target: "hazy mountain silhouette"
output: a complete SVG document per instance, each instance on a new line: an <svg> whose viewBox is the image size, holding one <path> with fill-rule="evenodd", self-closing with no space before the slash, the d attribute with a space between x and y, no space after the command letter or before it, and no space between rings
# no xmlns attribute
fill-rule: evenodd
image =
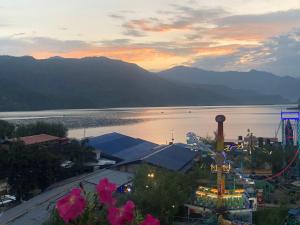
<svg viewBox="0 0 300 225"><path fill-rule="evenodd" d="M261 71L253 70L246 72L234 72L236 71L220 72L208 71L196 68L190 67L179 66L160 72L159 76L164 78L170 81L175 81L180 83L189 84L208 84L223 85L230 88L254 91L258 93L264 94L279 95L292 101L296 101L300 96L299 88L300 86L300 79L292 77L287 76L283 77L277 76L271 73Z"/></svg>
<svg viewBox="0 0 300 225"><path fill-rule="evenodd" d="M222 86L214 86L219 83L213 83L213 85L203 85L198 82L186 82L188 83L170 81L170 77L167 72L159 74L165 78L160 78L157 74L151 73L134 64L124 62L103 57L93 57L78 59L71 59L56 57L43 60L37 60L28 56L22 57L0 56L0 111L15 110L30 110L64 108L89 108L112 107L157 106L202 105L254 104L263 104L286 103L286 100L278 96L257 94L256 92L252 91L237 90Z"/></svg>

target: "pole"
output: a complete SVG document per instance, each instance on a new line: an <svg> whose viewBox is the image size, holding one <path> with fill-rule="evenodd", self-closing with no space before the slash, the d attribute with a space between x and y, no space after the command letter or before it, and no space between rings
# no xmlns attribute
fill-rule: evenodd
<svg viewBox="0 0 300 225"><path fill-rule="evenodd" d="M300 147L300 122L298 118L297 123L297 145L298 155L298 159L295 160L297 160L296 163L296 173L299 180L300 174L300 153L299 155Z"/></svg>
<svg viewBox="0 0 300 225"><path fill-rule="evenodd" d="M234 191L235 189L235 176L233 177L234 181L233 179L234 183Z"/></svg>
<svg viewBox="0 0 300 225"><path fill-rule="evenodd" d="M217 138L216 153L217 174L217 178L218 194L217 207L222 209L223 205L223 196L225 188L225 176L223 172L224 158L223 152L224 148L224 141L223 124L225 120L225 116L223 115L217 115L215 119L218 124Z"/></svg>
<svg viewBox="0 0 300 225"><path fill-rule="evenodd" d="M282 127L281 125L282 131L282 145L285 149L286 142L285 137L285 124L283 119L281 119L281 123Z"/></svg>

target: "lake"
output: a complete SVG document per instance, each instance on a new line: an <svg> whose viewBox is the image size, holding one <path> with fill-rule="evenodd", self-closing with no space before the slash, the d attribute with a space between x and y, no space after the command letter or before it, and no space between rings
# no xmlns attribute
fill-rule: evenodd
<svg viewBox="0 0 300 225"><path fill-rule="evenodd" d="M111 132L118 132L127 135L151 141L159 144L163 144L170 141L173 133L175 142L185 142L186 138L186 133L191 131L203 137L209 136L212 137L217 125L214 118L218 114L223 114L227 117L224 126L225 139L229 140L236 139L238 135L246 136L248 128L256 136L274 137L279 125L280 119L280 112L289 106L276 105L274 106L206 106L184 107L160 107L138 108L97 109L84 109L78 110L74 109L66 110L55 110L23 112L0 112L0 119L4 119L16 123L29 123L35 121L58 122L63 122L69 129L69 137L76 138L81 138L91 136L95 136Z"/></svg>

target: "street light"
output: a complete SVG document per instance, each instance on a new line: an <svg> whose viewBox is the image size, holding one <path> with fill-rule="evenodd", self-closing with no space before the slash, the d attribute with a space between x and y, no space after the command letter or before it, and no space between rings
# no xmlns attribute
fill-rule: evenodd
<svg viewBox="0 0 300 225"><path fill-rule="evenodd" d="M148 173L148 175L149 178L154 178L155 176L156 175L152 172Z"/></svg>

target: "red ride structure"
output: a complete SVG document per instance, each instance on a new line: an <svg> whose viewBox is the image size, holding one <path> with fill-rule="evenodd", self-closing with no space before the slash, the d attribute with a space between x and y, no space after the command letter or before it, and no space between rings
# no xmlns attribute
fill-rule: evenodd
<svg viewBox="0 0 300 225"><path fill-rule="evenodd" d="M291 167L295 166L295 173L296 177L300 178L300 153L300 112L293 112L287 111L283 112L282 110L281 115L281 120L280 125L282 133L282 141L281 143L284 151L287 150L294 151L292 159L289 162L282 170L275 174L264 179L267 180L272 180L285 174ZM296 150L295 147L294 142L295 144L296 142Z"/></svg>

